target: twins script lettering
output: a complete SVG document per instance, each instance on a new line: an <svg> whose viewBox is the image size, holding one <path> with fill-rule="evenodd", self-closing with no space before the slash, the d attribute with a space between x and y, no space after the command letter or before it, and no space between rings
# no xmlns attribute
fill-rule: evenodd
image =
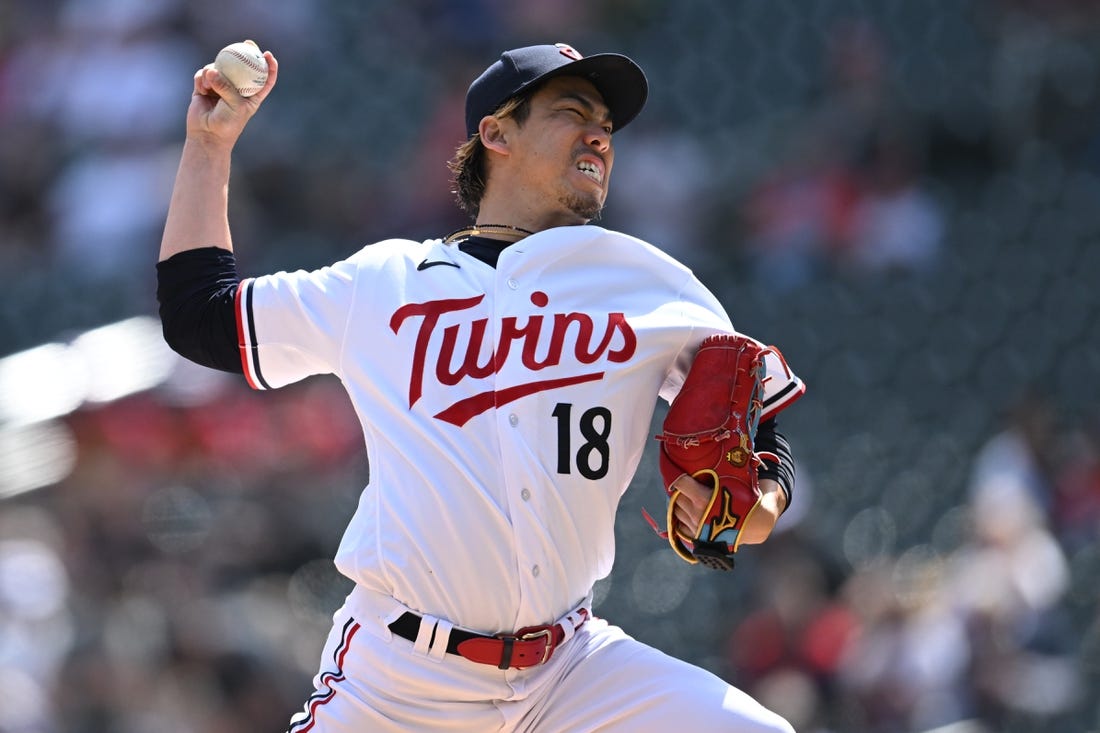
<svg viewBox="0 0 1100 733"><path fill-rule="evenodd" d="M508 364L517 360L525 368L534 373L572 358L578 366L592 365L603 360L614 363L626 362L634 355L637 345L636 335L622 312L606 314L601 334L592 315L577 312L530 315L524 322L513 316L502 318L497 329L498 335L491 351L485 348L490 326L489 318L480 318L441 325L445 316L475 308L485 298L484 294L468 298L438 300L404 305L395 311L390 321L390 328L396 335L409 319L420 319L413 354L409 390L409 406L413 406L423 394L425 379L434 378L440 385L455 386L465 379L479 380L498 373ZM602 379L604 371L597 369L554 379L534 380L499 390L488 390L459 400L436 415L440 419L459 426L478 414L528 395L569 385ZM428 366L430 343L441 326L441 341L433 369ZM531 303L542 309L549 304L549 297L539 290L531 294Z"/></svg>

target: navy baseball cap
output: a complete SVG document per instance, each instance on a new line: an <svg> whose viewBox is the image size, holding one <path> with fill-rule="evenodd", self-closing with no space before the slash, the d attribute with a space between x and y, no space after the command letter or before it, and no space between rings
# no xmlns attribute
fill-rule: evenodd
<svg viewBox="0 0 1100 733"><path fill-rule="evenodd" d="M559 43L552 45L536 45L506 51L471 84L466 95L466 125L468 138L476 133L482 118L495 112L505 101L538 83L556 76L579 76L589 79L602 96L609 109L616 131L634 119L644 106L648 95L648 83L644 73L636 63L624 55L607 53L585 57L567 44Z"/></svg>

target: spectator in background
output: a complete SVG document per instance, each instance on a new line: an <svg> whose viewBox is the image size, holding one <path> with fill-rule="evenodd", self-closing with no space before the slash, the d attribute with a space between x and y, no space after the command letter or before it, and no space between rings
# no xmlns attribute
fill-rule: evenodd
<svg viewBox="0 0 1100 733"><path fill-rule="evenodd" d="M1090 418L1083 427L1072 434L1067 441L1069 448L1066 459L1057 472L1052 511L1053 522L1059 537L1068 552L1074 552L1094 544L1100 536L1100 414Z"/></svg>
<svg viewBox="0 0 1100 733"><path fill-rule="evenodd" d="M144 393L74 414L69 420L81 449L75 471L58 486L35 494L35 511L0 507L0 709L0 731L64 730L68 733L152 733L199 730L217 732L282 729L309 674L300 655L307 650L312 667L317 635L330 625L331 593L344 594L330 562L318 563L356 497L340 493L347 474L363 472L356 416L330 383L318 381L261 402L221 381L203 400L179 404L165 392ZM296 498L304 491L326 494L329 504L319 513L303 512ZM259 427L284 431L294 439L273 454ZM243 614L254 620L245 630L226 626ZM17 727L17 715L32 719L41 727ZM233 420L212 419L229 404Z"/></svg>
<svg viewBox="0 0 1100 733"><path fill-rule="evenodd" d="M939 204L928 194L920 177L923 153L911 122L901 123L905 111L890 83L889 55L883 37L870 22L861 20L836 23L827 39L824 67L828 73L819 100L786 137L791 152L752 189L742 209L746 230L744 246L758 277L782 289L800 287L828 266L861 273L925 270L936 260L945 225Z"/></svg>
<svg viewBox="0 0 1100 733"><path fill-rule="evenodd" d="M839 685L854 702L861 720L850 728L865 733L889 733L924 730L964 719L971 711L967 675L971 658L963 617L956 611L944 577L943 561L933 555L912 554L906 558L875 563L859 569L846 581L841 597L858 616L861 631L842 659L837 677Z"/></svg>
<svg viewBox="0 0 1100 733"><path fill-rule="evenodd" d="M860 177L861 186L852 213L848 238L838 240L839 246L835 255L840 266L859 272L874 273L897 272L925 272L932 268L938 259L944 233L944 215L939 204L926 189L920 177L920 154L910 137L899 131L883 131Z"/></svg>
<svg viewBox="0 0 1100 733"><path fill-rule="evenodd" d="M974 495L981 498L972 504L973 536L952 558L947 587L965 621L973 657L971 676L978 707L985 719L996 722L1019 712L1038 715L1056 715L1075 705L1081 692L1074 668L1073 653L1059 608L1071 580L1069 564L1050 528L1041 506L1025 492L1006 489L1008 476L989 477L1003 488L988 486Z"/></svg>
<svg viewBox="0 0 1100 733"><path fill-rule="evenodd" d="M148 3L125 0L95 3L70 1L62 6L56 35L24 47L12 62L12 90L34 117L53 121L72 161L59 173L46 200L55 226L53 247L59 268L80 274L84 278L123 280L116 275L131 264L163 214L163 195L170 190L175 148L167 143L167 134L177 122L165 113L177 91L164 81L188 66L195 50L169 23L179 10L179 0L160 0Z"/></svg>
<svg viewBox="0 0 1100 733"><path fill-rule="evenodd" d="M751 191L742 209L745 230L743 246L755 272L755 278L781 290L788 290L805 285L821 271L835 251L845 248L850 237L858 190L854 171L836 153L829 140L812 131L793 139L791 154Z"/></svg>
<svg viewBox="0 0 1100 733"><path fill-rule="evenodd" d="M711 250L705 238L706 210L714 196L709 187L714 178L711 161L699 140L673 127L639 120L639 129L619 146L624 153L616 163L616 196L609 203L601 224L614 228L617 222L629 223L630 228L641 236L660 243L661 249L701 273L716 264L705 260L706 254Z"/></svg>
<svg viewBox="0 0 1100 733"><path fill-rule="evenodd" d="M763 576L772 579L759 589L764 602L736 625L729 636L727 649L731 668L743 677L746 689L786 717L798 731L805 733L821 730L829 719L829 702L835 695L835 680L843 659L860 635L859 617L847 603L835 596L820 558L802 539L791 537L781 544L777 552L762 559L765 566Z"/></svg>
<svg viewBox="0 0 1100 733"><path fill-rule="evenodd" d="M1051 527L1054 468L1059 460L1055 413L1039 392L1029 392L1015 402L1007 415L1004 427L988 439L974 459L968 490L972 535L953 556L948 582L952 598L966 622L974 657L972 674L978 703L990 720L996 721L1017 712L1054 716L1075 704L1080 693L1071 654L1077 651L1067 639L1059 606L1070 585L1070 565Z"/></svg>
<svg viewBox="0 0 1100 733"><path fill-rule="evenodd" d="M64 529L56 519L42 509L27 507L0 514L0 700L4 700L0 720L0 731L21 731L56 730L58 721L50 703L51 694L76 635L71 610L69 571L64 562L65 542Z"/></svg>
<svg viewBox="0 0 1100 733"><path fill-rule="evenodd" d="M1094 172L1100 169L1100 137L1097 133L1096 119L1100 111L1100 98L1095 93L1095 76L1100 57L1100 6L1086 0L997 0L987 5L988 14L982 17L992 34L990 98L992 117L992 141L1002 161L1011 165L1023 151L1038 141L1049 144L1068 160L1081 161Z"/></svg>
<svg viewBox="0 0 1100 733"><path fill-rule="evenodd" d="M1055 450L1058 446L1054 411L1037 388L1022 395L1010 405L1004 417L1002 428L987 438L976 454L971 469L968 492L971 504L978 515L984 515L1001 505L1010 503L1033 514L1044 523L1051 509L1056 462Z"/></svg>

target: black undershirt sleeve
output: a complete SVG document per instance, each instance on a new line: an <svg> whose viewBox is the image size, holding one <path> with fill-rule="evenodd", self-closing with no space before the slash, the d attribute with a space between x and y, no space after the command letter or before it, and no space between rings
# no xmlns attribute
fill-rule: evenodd
<svg viewBox="0 0 1100 733"><path fill-rule="evenodd" d="M789 443L785 437L776 430L777 420L773 417L760 423L755 438L754 447L757 452L771 452L780 458L778 462L765 458L758 469L759 478L776 480L786 495L788 508L790 504L795 480L795 471L793 455Z"/></svg>
<svg viewBox="0 0 1100 733"><path fill-rule="evenodd" d="M201 365L228 372L243 373L238 346L235 306L235 296L240 281L233 252L217 247L206 247L179 253L157 264L159 311L165 340L172 349L184 357Z"/></svg>

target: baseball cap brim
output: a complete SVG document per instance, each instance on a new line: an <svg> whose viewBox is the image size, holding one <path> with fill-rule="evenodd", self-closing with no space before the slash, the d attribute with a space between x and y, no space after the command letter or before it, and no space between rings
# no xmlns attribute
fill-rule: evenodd
<svg viewBox="0 0 1100 733"><path fill-rule="evenodd" d="M609 109L615 130L620 130L635 118L645 105L648 95L648 84L645 74L635 62L622 54L604 53L573 59L563 55L556 46L541 46L507 52L472 84L467 94L466 113L467 135L475 134L482 118L493 113L507 99L530 90L549 79L561 76L577 76L588 79L602 96Z"/></svg>

